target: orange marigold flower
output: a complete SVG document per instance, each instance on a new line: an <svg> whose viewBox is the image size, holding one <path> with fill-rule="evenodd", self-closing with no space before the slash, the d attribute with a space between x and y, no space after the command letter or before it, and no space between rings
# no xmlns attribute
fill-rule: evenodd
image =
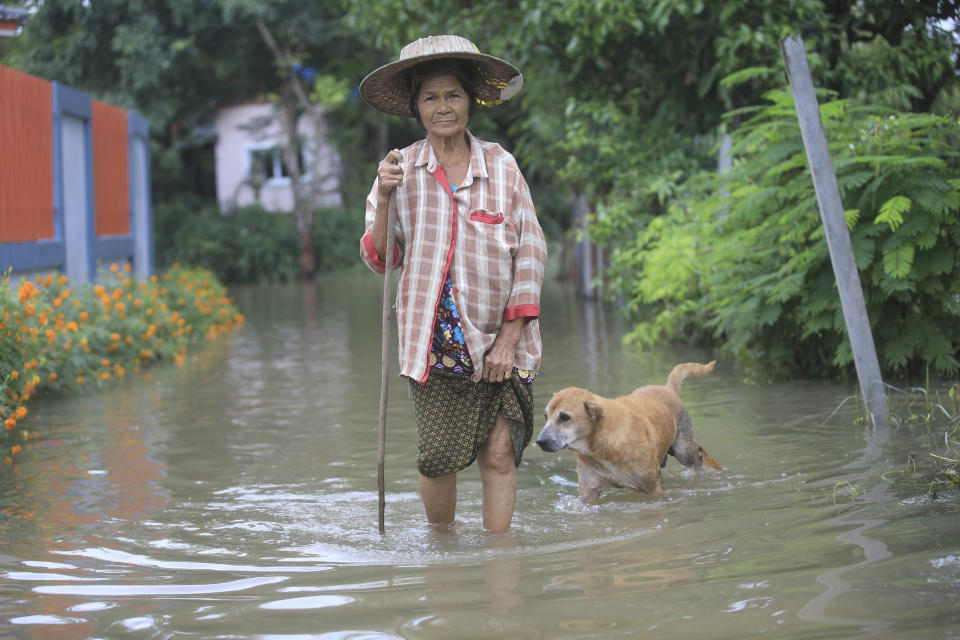
<svg viewBox="0 0 960 640"><path fill-rule="evenodd" d="M18 294L19 301L21 304L26 302L32 298L37 293L34 284L29 281L25 281L19 289Z"/></svg>
<svg viewBox="0 0 960 640"><path fill-rule="evenodd" d="M153 357L153 352L147 349L143 349L139 352L141 357L145 359L149 359Z"/></svg>
<svg viewBox="0 0 960 640"><path fill-rule="evenodd" d="M85 338L81 338L80 343L81 346L86 347L88 343L87 339Z"/></svg>
<svg viewBox="0 0 960 640"><path fill-rule="evenodd" d="M17 370L13 370L10 374L11 378L15 379L19 378L19 373Z"/></svg>
<svg viewBox="0 0 960 640"><path fill-rule="evenodd" d="M5 426L8 431L14 429L17 423L16 419L9 417L11 418L7 418L4 422Z"/></svg>
<svg viewBox="0 0 960 640"><path fill-rule="evenodd" d="M142 301L139 299L135 299L133 303L136 308L140 308L142 305Z"/></svg>
<svg viewBox="0 0 960 640"><path fill-rule="evenodd" d="M76 383L79 384L83 384L85 380L84 376L80 375L79 374L76 378Z"/></svg>
<svg viewBox="0 0 960 640"><path fill-rule="evenodd" d="M55 340L56 336L56 332L52 329L47 329L46 331L46 335L48 340L49 341L47 342L52 344Z"/></svg>
<svg viewBox="0 0 960 640"><path fill-rule="evenodd" d="M117 302L114 307L114 309L118 312L123 312L125 309L125 304L121 302Z"/></svg>
<svg viewBox="0 0 960 640"><path fill-rule="evenodd" d="M75 332L79 330L77 323L74 321L69 321L65 326L65 327L67 331L73 331Z"/></svg>
<svg viewBox="0 0 960 640"><path fill-rule="evenodd" d="M52 273L46 276L44 282L46 287L50 287L53 284L55 277Z"/></svg>
<svg viewBox="0 0 960 640"><path fill-rule="evenodd" d="M126 272L130 272L132 268L131 264L129 263L125 263L123 267L123 270Z"/></svg>
<svg viewBox="0 0 960 640"><path fill-rule="evenodd" d="M62 304L62 302L61 298L57 297L53 302L53 304L54 306L59 308Z"/></svg>
<svg viewBox="0 0 960 640"><path fill-rule="evenodd" d="M119 266L115 263L114 263L110 265L110 271L115 273L119 270Z"/></svg>
<svg viewBox="0 0 960 640"><path fill-rule="evenodd" d="M120 334L115 332L111 334L111 339L114 343L120 340Z"/></svg>
<svg viewBox="0 0 960 640"><path fill-rule="evenodd" d="M24 309L25 316L29 317L33 316L35 312L35 308L33 305L27 304Z"/></svg>
<svg viewBox="0 0 960 640"><path fill-rule="evenodd" d="M112 375L109 371L99 372L98 377L102 380L106 380L111 379Z"/></svg>
<svg viewBox="0 0 960 640"><path fill-rule="evenodd" d="M105 358L103 360L102 358L101 365L104 367L109 367L111 364L109 360Z"/></svg>
<svg viewBox="0 0 960 640"><path fill-rule="evenodd" d="M130 336L126 336L124 339L124 343L127 345L131 345L133 341L132 337Z"/></svg>
<svg viewBox="0 0 960 640"><path fill-rule="evenodd" d="M48 382L54 382L58 379L58 375L56 372L52 372L48 377Z"/></svg>
<svg viewBox="0 0 960 640"><path fill-rule="evenodd" d="M16 455L20 454L22 450L20 445L14 445L11 449L11 455Z"/></svg>
<svg viewBox="0 0 960 640"><path fill-rule="evenodd" d="M61 274L58 279L58 284L59 286L63 286L68 283L68 278L65 274Z"/></svg>
<svg viewBox="0 0 960 640"><path fill-rule="evenodd" d="M95 296L99 298L100 297L105 293L105 289L102 285L98 284L94 286L94 292Z"/></svg>
<svg viewBox="0 0 960 640"><path fill-rule="evenodd" d="M14 416L19 420L25 418L28 412L25 406L19 406L16 410Z"/></svg>
<svg viewBox="0 0 960 640"><path fill-rule="evenodd" d="M82 322L86 322L89 318L89 313L86 311L82 311L79 317Z"/></svg>

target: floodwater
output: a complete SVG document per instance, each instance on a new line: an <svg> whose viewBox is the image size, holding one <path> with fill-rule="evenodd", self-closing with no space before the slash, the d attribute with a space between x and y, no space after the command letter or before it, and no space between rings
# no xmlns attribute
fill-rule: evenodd
<svg viewBox="0 0 960 640"><path fill-rule="evenodd" d="M236 290L235 295L249 322L223 344L200 352L183 367L162 367L82 397L43 399L32 406L28 428L36 432L13 466L0 467L0 638L232 638L284 639L465 638L569 639L608 638L960 638L960 502L956 493L936 497L886 481L882 473L900 467L930 434L905 428L878 431L857 425L851 385L800 382L773 386L743 384L731 363L720 361L714 375L686 380L682 394L702 445L725 466L723 471L688 472L671 459L663 473L664 500L615 489L591 507L578 503L574 454L528 448L520 470L517 513L510 533L490 536L481 529L479 475L473 467L460 474L457 529L447 536L427 530L417 490L412 410L405 383L391 374L386 467L386 536L377 533L377 434L380 376L380 280L370 273L331 277L313 287L290 285ZM544 297L545 364L536 388L538 415L552 391L575 384L612 397L644 383L663 383L675 362L710 359L712 354L684 349L636 353L621 348L622 326L600 306L585 306L566 290L550 283Z"/></svg>

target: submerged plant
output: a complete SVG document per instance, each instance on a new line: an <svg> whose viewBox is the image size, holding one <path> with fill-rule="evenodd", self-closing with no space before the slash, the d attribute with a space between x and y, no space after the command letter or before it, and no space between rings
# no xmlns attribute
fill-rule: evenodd
<svg viewBox="0 0 960 640"><path fill-rule="evenodd" d="M906 460L902 465L883 474L884 479L900 487L923 491L932 498L938 498L945 488L960 489L960 396L960 383L955 383L948 389L945 400L939 391L930 391L924 388L915 388L895 395L891 408L891 420L897 428L922 427L925 452L908 452Z"/></svg>

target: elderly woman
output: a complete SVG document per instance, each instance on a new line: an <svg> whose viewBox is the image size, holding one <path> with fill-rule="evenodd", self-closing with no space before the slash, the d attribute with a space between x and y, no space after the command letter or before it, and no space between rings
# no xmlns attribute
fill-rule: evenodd
<svg viewBox="0 0 960 640"><path fill-rule="evenodd" d="M360 92L371 106L390 114L416 118L426 130L426 138L400 150L392 150L381 163L366 205L366 229L361 241L361 257L372 270L383 275L388 250L401 270L396 300L401 374L409 379L418 431L419 486L430 525L452 527L455 518L457 473L477 460L483 491L483 527L490 531L504 531L510 526L516 499L516 470L534 429L532 384L540 364L541 348L538 320L546 247L527 185L512 155L499 145L478 139L466 128L472 112L509 100L522 85L522 76L510 63L479 52L474 44L458 36L430 36L403 47L399 60L374 71L361 83ZM388 211L395 210L394 247L386 247Z"/></svg>

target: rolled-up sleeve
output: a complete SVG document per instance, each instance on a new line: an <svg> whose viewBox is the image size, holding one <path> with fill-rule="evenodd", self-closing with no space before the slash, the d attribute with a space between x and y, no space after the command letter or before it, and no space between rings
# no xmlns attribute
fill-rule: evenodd
<svg viewBox="0 0 960 640"><path fill-rule="evenodd" d="M513 187L515 208L512 216L518 229L518 244L514 259L512 289L503 317L504 322L520 318L537 318L540 314L540 298L547 256L547 247L542 229L538 221L529 188L522 175L518 170L516 182Z"/></svg>
<svg viewBox="0 0 960 640"><path fill-rule="evenodd" d="M365 230L360 242L361 259L374 273L384 274L386 269L385 259L379 255L373 243L371 234L375 219L378 201L378 180L375 179L373 186L366 200L365 225ZM394 255L393 264L394 268L399 268L403 255L399 222L394 214ZM392 197L389 205L395 215L397 209Z"/></svg>

